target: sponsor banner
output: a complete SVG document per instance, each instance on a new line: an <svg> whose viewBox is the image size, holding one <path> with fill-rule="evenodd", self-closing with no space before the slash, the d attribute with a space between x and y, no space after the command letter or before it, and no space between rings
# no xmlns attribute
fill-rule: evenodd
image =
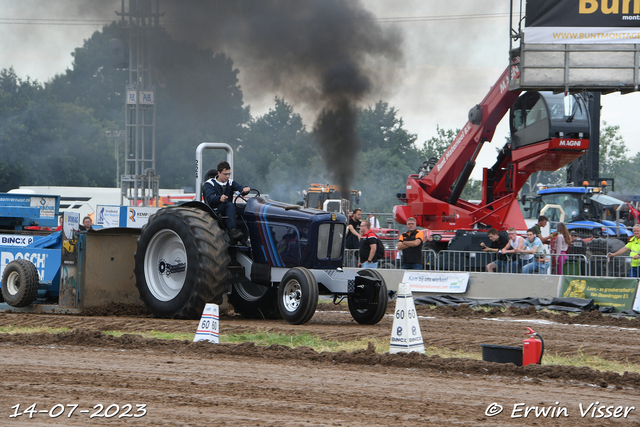
<svg viewBox="0 0 640 427"><path fill-rule="evenodd" d="M524 29L525 34L524 39L526 43L591 44L601 44L605 43L620 44L628 43L633 44L640 43L640 28L615 28L597 27L591 28L569 27L536 27Z"/></svg>
<svg viewBox="0 0 640 427"><path fill-rule="evenodd" d="M525 28L538 27L607 27L611 28L628 27L640 27L640 3L636 0L632 1L626 0L527 0Z"/></svg>
<svg viewBox="0 0 640 427"><path fill-rule="evenodd" d="M40 218L54 218L57 216L56 207L56 197L35 196L30 198L30 207L34 207L40 209Z"/></svg>
<svg viewBox="0 0 640 427"><path fill-rule="evenodd" d="M78 240L80 220L80 214L76 212L64 212L63 229L62 256L62 261L60 269L60 286L59 305L63 308L77 308L77 274L78 252Z"/></svg>
<svg viewBox="0 0 640 427"><path fill-rule="evenodd" d="M148 221L149 217L157 212L161 208L153 207L122 207L121 216L124 212L126 215L126 221L124 226L128 228L142 228ZM121 225L122 223L122 215L121 218Z"/></svg>
<svg viewBox="0 0 640 427"><path fill-rule="evenodd" d="M528 0L526 10L525 33L524 42L529 43L606 43L638 43L640 39L640 2L623 0Z"/></svg>
<svg viewBox="0 0 640 427"><path fill-rule="evenodd" d="M17 246L2 248L0 255L0 278L1 278L5 268L12 261L19 259L25 259L34 264L38 272L40 282L43 283L51 284L60 267L60 250L56 249L24 248Z"/></svg>
<svg viewBox="0 0 640 427"><path fill-rule="evenodd" d="M37 240L35 236L16 235L0 234L0 246L17 246L22 247L27 246L33 243ZM41 238L43 236L38 236Z"/></svg>
<svg viewBox="0 0 640 427"><path fill-rule="evenodd" d="M601 306L613 306L616 311L623 311L632 309L634 304L638 283L638 279L628 278L591 278L580 276L564 276L563 278L560 296L564 298L572 298L593 299L595 303Z"/></svg>
<svg viewBox="0 0 640 427"><path fill-rule="evenodd" d="M80 214L76 212L65 212L63 220L63 233L62 237L63 241L62 256L63 264L70 265L77 265L77 247L80 219Z"/></svg>
<svg viewBox="0 0 640 427"><path fill-rule="evenodd" d="M433 272L424 272L413 270L409 270L404 272L403 282L409 284L412 292L426 292L449 293L464 293L467 289L469 277L469 273L455 273Z"/></svg>
<svg viewBox="0 0 640 427"><path fill-rule="evenodd" d="M120 206L101 205L97 205L96 210L97 213L96 218L96 225L102 226L103 228L118 227L120 226Z"/></svg>

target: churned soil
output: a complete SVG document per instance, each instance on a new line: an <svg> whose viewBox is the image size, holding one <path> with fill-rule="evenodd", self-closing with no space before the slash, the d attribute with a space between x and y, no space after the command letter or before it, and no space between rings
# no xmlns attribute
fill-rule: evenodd
<svg viewBox="0 0 640 427"><path fill-rule="evenodd" d="M0 425L46 426L50 425L177 426L191 425L254 426L339 425L345 426L468 425L564 425L569 426L634 425L640 424L640 374L620 374L566 366L532 365L521 367L472 359L376 352L371 342L367 349L351 352L319 353L307 347L262 346L151 339L129 334L117 337L103 333L114 330L128 332L161 331L195 333L198 321L155 319L138 306L116 306L84 316L1 312L0 326L18 326L67 328L68 333L0 334L0 364L2 371L0 394ZM546 353L577 357L595 356L621 363L640 364L640 344L637 319L614 318L595 312L573 316L519 309L475 311L465 306L428 308L417 306L424 345L481 355L480 344L521 345L527 325L544 337ZM290 334L304 332L329 340L345 341L391 337L393 307L378 325L360 325L354 322L344 305L320 304L312 320L304 325L290 325L281 320L244 319L230 312L220 318L220 334L266 331ZM33 403L40 413L23 412ZM70 419L71 405L78 405Z"/></svg>

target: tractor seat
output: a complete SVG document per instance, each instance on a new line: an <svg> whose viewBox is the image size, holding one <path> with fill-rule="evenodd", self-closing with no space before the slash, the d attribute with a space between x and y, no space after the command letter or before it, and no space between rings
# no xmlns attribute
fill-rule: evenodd
<svg viewBox="0 0 640 427"><path fill-rule="evenodd" d="M205 195L204 187L206 182L210 179L212 178L216 178L218 174L217 169L210 169L205 172L205 173L203 177L202 185L201 186L201 190L202 198L204 199L204 203L208 205ZM217 209L210 206L214 211L217 211Z"/></svg>

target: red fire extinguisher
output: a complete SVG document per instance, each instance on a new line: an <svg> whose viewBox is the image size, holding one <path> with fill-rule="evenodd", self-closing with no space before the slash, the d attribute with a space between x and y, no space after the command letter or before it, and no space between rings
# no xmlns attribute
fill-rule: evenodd
<svg viewBox="0 0 640 427"><path fill-rule="evenodd" d="M532 335L523 341L523 361L522 365L525 366L529 364L540 364L544 351L544 341L542 337L538 334L531 328L527 326L528 332L524 335Z"/></svg>

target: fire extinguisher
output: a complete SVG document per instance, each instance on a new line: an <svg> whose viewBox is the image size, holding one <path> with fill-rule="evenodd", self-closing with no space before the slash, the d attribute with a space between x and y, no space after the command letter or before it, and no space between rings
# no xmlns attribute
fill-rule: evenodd
<svg viewBox="0 0 640 427"><path fill-rule="evenodd" d="M528 332L524 333L531 336L523 341L523 361L522 365L525 366L529 364L540 364L544 351L544 341L542 337L538 334L531 328L527 326Z"/></svg>

